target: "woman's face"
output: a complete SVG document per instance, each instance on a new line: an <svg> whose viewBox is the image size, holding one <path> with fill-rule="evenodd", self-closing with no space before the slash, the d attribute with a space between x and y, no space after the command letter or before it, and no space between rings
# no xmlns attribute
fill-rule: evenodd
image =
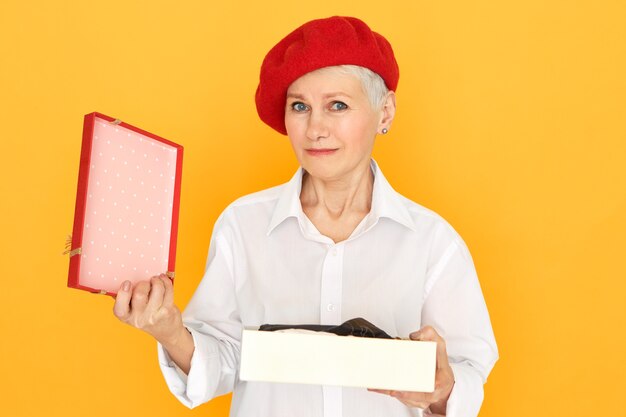
<svg viewBox="0 0 626 417"><path fill-rule="evenodd" d="M374 110L357 76L330 69L324 69L305 74L290 85L287 92L285 118L286 129L296 156L302 167L313 177L325 180L347 180L350 175L368 167L376 135L384 112Z"/></svg>

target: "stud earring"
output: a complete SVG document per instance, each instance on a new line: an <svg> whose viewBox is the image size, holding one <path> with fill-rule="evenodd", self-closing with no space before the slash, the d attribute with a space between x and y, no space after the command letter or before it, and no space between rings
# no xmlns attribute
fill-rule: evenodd
<svg viewBox="0 0 626 417"><path fill-rule="evenodd" d="M382 134L386 134L388 133L388 129L387 128L383 128L382 130Z"/></svg>

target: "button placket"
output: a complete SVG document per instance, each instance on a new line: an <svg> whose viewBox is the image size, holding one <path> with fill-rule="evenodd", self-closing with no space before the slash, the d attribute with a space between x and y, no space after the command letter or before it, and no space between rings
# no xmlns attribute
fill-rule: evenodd
<svg viewBox="0 0 626 417"><path fill-rule="evenodd" d="M320 316L320 324L329 324L336 325L342 323L341 316L342 282L343 270L343 245L335 245L333 244L329 246L323 265L321 283ZM324 408L323 413L324 417L342 417L342 388L335 386L323 386L323 397Z"/></svg>
<svg viewBox="0 0 626 417"><path fill-rule="evenodd" d="M329 245L322 269L320 307L320 324L341 324L341 319L342 278L343 268L343 245Z"/></svg>

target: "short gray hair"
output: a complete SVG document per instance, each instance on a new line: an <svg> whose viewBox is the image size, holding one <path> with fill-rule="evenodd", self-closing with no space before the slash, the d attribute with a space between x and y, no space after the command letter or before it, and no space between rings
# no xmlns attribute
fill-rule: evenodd
<svg viewBox="0 0 626 417"><path fill-rule="evenodd" d="M337 66L324 67L317 70L339 70L340 73L356 76L361 82L363 90L368 97L372 108L376 110L381 110L389 90L384 81L378 74L365 67L354 65L339 65Z"/></svg>

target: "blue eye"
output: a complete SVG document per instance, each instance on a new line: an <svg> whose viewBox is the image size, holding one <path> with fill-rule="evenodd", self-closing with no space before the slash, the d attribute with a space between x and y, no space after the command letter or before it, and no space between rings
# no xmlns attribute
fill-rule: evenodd
<svg viewBox="0 0 626 417"><path fill-rule="evenodd" d="M300 102L295 102L291 104L291 107L294 111L299 112L303 112L307 110L308 108L304 103Z"/></svg>
<svg viewBox="0 0 626 417"><path fill-rule="evenodd" d="M342 110L346 110L348 107L346 104L340 101L334 101L331 105L331 110L338 111Z"/></svg>

